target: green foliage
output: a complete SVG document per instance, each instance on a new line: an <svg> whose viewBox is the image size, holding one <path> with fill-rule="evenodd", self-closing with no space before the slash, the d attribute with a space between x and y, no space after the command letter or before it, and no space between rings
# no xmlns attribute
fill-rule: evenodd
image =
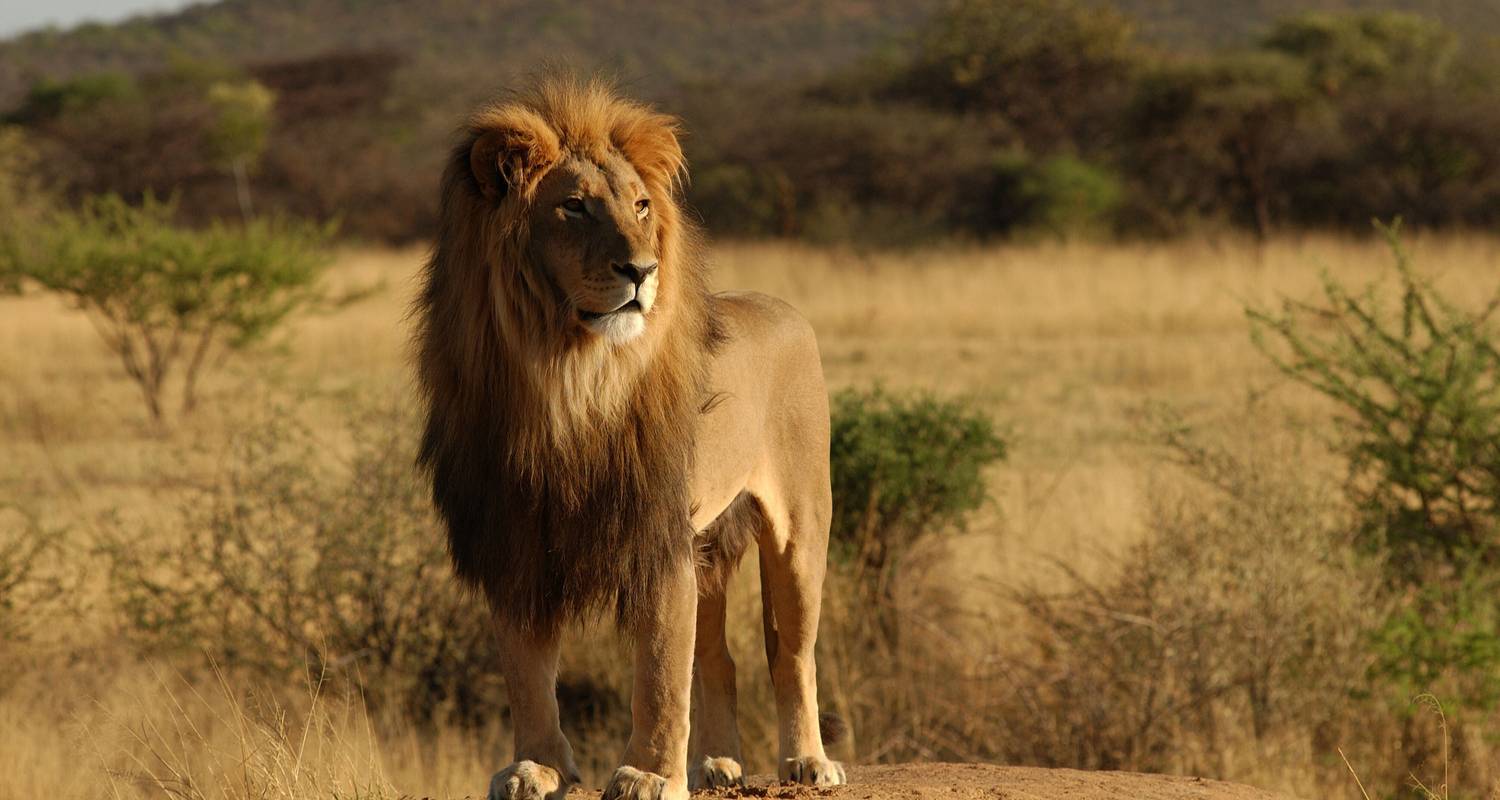
<svg viewBox="0 0 1500 800"><path fill-rule="evenodd" d="M19 111L12 116L27 121L57 117L65 114L91 111L106 103L120 103L138 101L142 94L134 77L116 72L100 72L62 81L43 80L32 87Z"/></svg>
<svg viewBox="0 0 1500 800"><path fill-rule="evenodd" d="M19 287L16 276L8 274L3 265L12 262L19 257L20 249L52 205L52 197L36 176L40 155L21 129L13 126L0 126L0 293L17 291Z"/></svg>
<svg viewBox="0 0 1500 800"><path fill-rule="evenodd" d="M1002 158L998 166L1000 195L1006 199L999 205L1012 215L1012 227L1024 231L1038 231L1061 237L1094 235L1108 233L1121 206L1124 190L1119 178L1110 171L1071 156L1057 156L1037 161L1018 156Z"/></svg>
<svg viewBox="0 0 1500 800"><path fill-rule="evenodd" d="M1072 132L1078 112L1088 112L1097 99L1128 79L1135 56L1131 24L1120 13L1068 0L961 0L937 15L921 34L911 65L895 87L899 94L923 103L962 110L998 112L1020 131L1028 144L1039 148L1053 145Z"/></svg>
<svg viewBox="0 0 1500 800"><path fill-rule="evenodd" d="M747 234L793 235L818 240L845 240L880 245L905 244L959 230L987 233L997 228L987 199L993 180L993 144L988 133L941 112L911 106L845 105L826 102L796 102L792 98L736 99L729 106L706 103L698 113L732 117L740 127L728 126L688 139L696 169L689 196L714 231Z"/></svg>
<svg viewBox="0 0 1500 800"><path fill-rule="evenodd" d="M207 95L218 85L242 86L255 81L247 79L244 69L221 57L194 57L180 50L169 54L165 69L153 78L153 82L163 84L174 89L180 89Z"/></svg>
<svg viewBox="0 0 1500 800"><path fill-rule="evenodd" d="M23 641L42 623L42 612L57 603L66 586L60 562L63 530L46 526L32 510L0 502L0 645L10 648ZM0 656L0 676L4 676L11 664Z"/></svg>
<svg viewBox="0 0 1500 800"><path fill-rule="evenodd" d="M1464 709L1474 711L1493 710L1500 701L1500 601L1500 580L1484 565L1471 563L1437 575L1401 594L1383 625L1375 631L1372 639L1375 663L1370 670L1375 684L1390 687L1389 695L1398 707L1419 693L1432 692L1462 704Z"/></svg>
<svg viewBox="0 0 1500 800"><path fill-rule="evenodd" d="M902 553L921 535L962 527L968 514L982 505L988 495L983 469L1005 458L1008 447L988 416L964 403L922 395L899 396L877 389L870 391L846 391L834 396L832 416L831 464L834 504L831 537L836 556L867 571L870 584L884 590L884 582Z"/></svg>
<svg viewBox="0 0 1500 800"><path fill-rule="evenodd" d="M1276 53L1248 52L1162 65L1138 81L1123 129L1131 144L1124 158L1142 194L1160 205L1159 217L1175 220L1214 215L1229 197L1236 220L1248 224L1263 238L1273 227L1273 204L1277 191L1274 169L1298 134L1298 125L1312 98L1306 79L1306 67L1294 59Z"/></svg>
<svg viewBox="0 0 1500 800"><path fill-rule="evenodd" d="M242 161L254 162L264 150L270 130L270 117L274 102L274 93L254 80L242 83L219 82L211 86L208 93L209 102L218 114L209 132L209 145L216 160L227 165Z"/></svg>
<svg viewBox="0 0 1500 800"><path fill-rule="evenodd" d="M1312 13L1280 21L1263 42L1267 49L1288 54L1307 63L1313 83L1328 94L1337 94L1350 86L1404 82L1427 84L1443 79L1457 54L1457 37L1440 23L1415 15L1396 12L1370 12L1353 14Z"/></svg>
<svg viewBox="0 0 1500 800"><path fill-rule="evenodd" d="M25 281L61 295L89 316L110 349L119 357L129 377L139 385L153 420L164 419L163 393L168 379L180 369L183 377L183 411L193 410L199 373L216 349L242 347L265 338L293 312L319 299L317 280L329 262L326 245L331 233L329 228L277 220L259 220L242 227L217 224L205 230L190 230L172 225L173 206L149 199L135 207L112 195L89 200L79 211L57 212L30 234L8 263L0 265L0 278L15 283Z"/></svg>
<svg viewBox="0 0 1500 800"><path fill-rule="evenodd" d="M1458 565L1474 559L1493 564L1500 555L1500 359L1493 316L1500 303L1500 294L1473 312L1443 296L1415 270L1398 237L1399 225L1383 228L1395 256L1396 298L1385 297L1374 284L1354 291L1325 276L1322 305L1285 301L1280 311L1250 310L1256 343L1286 375L1330 398L1339 407L1345 438L1342 446L1350 461L1350 491L1357 507L1365 510L1364 534L1369 547L1388 550L1393 572L1414 579L1434 564Z"/></svg>
<svg viewBox="0 0 1500 800"><path fill-rule="evenodd" d="M723 162L708 166L695 172L690 190L693 205L715 220L714 229L745 235L768 236L791 234L795 223L796 202L792 181L782 172L774 168L756 168L748 164Z"/></svg>
<svg viewBox="0 0 1500 800"><path fill-rule="evenodd" d="M212 159L235 176L239 205L243 217L248 220L252 213L247 174L254 169L267 145L275 99L274 93L256 81L235 82L219 81L209 87L207 97L216 117L207 130L207 144Z"/></svg>
<svg viewBox="0 0 1500 800"><path fill-rule="evenodd" d="M526 0L502 15L471 0L449 0L415 13L400 4L310 0L294 15L268 2L196 10L185 18L32 35L3 46L17 67L0 73L0 95L23 101L12 115L42 152L43 177L64 196L178 194L187 222L253 215L250 174L256 173L254 206L304 218L339 219L350 234L390 240L429 239L437 220L430 178L440 170L455 115L475 101L458 74L525 74L540 57L629 76L628 91L686 118L693 175L690 198L716 232L898 245L935 238L1007 236L1059 225L1016 220L1034 201L1014 175L993 168L1008 153L1067 158L1121 176L1120 212L1106 215L1120 234L1174 235L1205 225L1246 228L1263 237L1280 228L1360 229L1370 217L1402 216L1425 227L1494 227L1500 214L1500 81L1492 35L1500 30L1500 8L1487 0L1243 0L1195 5L1184 0L963 0L939 4L875 2L789 7L774 15L733 3L692 9L693 27L664 46L637 47L622 63L608 54L619 36L655 43L685 17L681 3L564 13L539 0ZM369 51L371 28L402 31L407 44ZM257 83L275 95L274 137L253 93ZM30 88L19 82L29 75L64 76Z"/></svg>
<svg viewBox="0 0 1500 800"><path fill-rule="evenodd" d="M1493 570L1500 561L1500 356L1493 316L1500 303L1500 293L1474 311L1454 303L1418 274L1400 241L1398 224L1383 228L1394 255L1397 290L1393 295L1374 284L1354 290L1325 275L1321 304L1285 301L1279 311L1248 310L1256 345L1289 377L1316 390L1337 405L1343 438L1338 444L1348 460L1347 498L1358 512L1357 543L1383 560L1391 611L1373 635L1372 686L1385 687L1401 708L1415 692L1436 692L1474 710L1492 709L1500 699L1500 585Z"/></svg>
<svg viewBox="0 0 1500 800"><path fill-rule="evenodd" d="M182 502L186 534L179 539L143 529L137 536L116 535L100 543L110 565L110 585L132 640L148 652L179 657L196 669L223 667L248 670L284 686L332 679L357 692L374 711L392 710L423 722L448 713L471 723L493 718L503 706L494 639L486 611L457 585L425 483L414 468L410 420L394 412L372 411L351 417L345 432L353 450L334 442L338 428L315 431L276 411L238 435L226 471L200 495ZM335 451L351 452L346 459L329 456Z"/></svg>

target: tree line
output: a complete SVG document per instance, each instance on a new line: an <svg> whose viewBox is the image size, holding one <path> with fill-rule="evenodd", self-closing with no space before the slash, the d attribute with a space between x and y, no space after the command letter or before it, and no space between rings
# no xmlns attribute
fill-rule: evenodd
<svg viewBox="0 0 1500 800"><path fill-rule="evenodd" d="M1284 229L1366 230L1370 218L1402 216L1415 228L1485 228L1500 222L1500 58L1428 18L1396 12L1311 13L1280 20L1250 43L1202 52L1171 51L1139 40L1129 16L1072 0L958 0L911 33L837 73L774 85L696 85L684 79L648 99L687 118L693 178L688 198L712 231L725 236L771 236L897 244L946 237L1173 236L1209 229L1242 229L1262 238ZM176 196L188 223L249 214L251 207L340 222L345 235L390 241L421 240L432 229L439 159L475 88L413 79L398 51L363 51L238 66L185 61L145 76L105 73L37 84L7 116L41 152L39 178L74 200L97 194Z"/></svg>

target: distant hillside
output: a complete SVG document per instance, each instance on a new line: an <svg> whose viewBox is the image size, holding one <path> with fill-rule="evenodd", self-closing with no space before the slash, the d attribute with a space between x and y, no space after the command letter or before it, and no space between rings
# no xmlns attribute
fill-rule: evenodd
<svg viewBox="0 0 1500 800"><path fill-rule="evenodd" d="M568 3L539 0L228 0L167 15L136 18L116 25L88 25L65 31L40 31L0 43L0 105L11 105L34 81L106 69L132 72L160 66L174 55L248 62L287 60L330 50L395 51L429 79L451 77L469 84L500 85L507 76L547 60L578 66L604 66L647 94L663 85L719 80L801 79L847 63L917 22L939 5L935 0L837 0L809 3L798 0L654 0L645 3L608 0Z"/></svg>
<svg viewBox="0 0 1500 800"><path fill-rule="evenodd" d="M722 81L793 80L819 76L903 34L944 4L944 0L654 0L646 3L605 0L558 3L551 0L226 0L165 15L140 17L113 25L90 24L64 31L43 30L0 42L0 107L11 105L34 81L108 69L132 72L160 66L175 55L257 62L285 60L332 50L400 52L420 75L494 88L516 71L549 59L575 65L607 67L647 94L669 86ZM1276 18L1309 10L1399 9L1429 15L1472 37L1500 35L1500 0L1095 0L1116 5L1138 20L1145 39L1180 48L1221 45L1254 36Z"/></svg>
<svg viewBox="0 0 1500 800"><path fill-rule="evenodd" d="M238 189L214 143L224 113L212 96L219 86L252 77L275 97L253 176L257 209L342 223L346 235L396 241L426 238L435 224L434 185L456 125L477 102L548 64L612 74L626 94L659 104L684 118L694 178L688 199L713 230L737 234L907 241L955 233L987 237L1040 226L1172 234L1203 221L1269 231L1278 222L1349 227L1400 214L1417 224L1483 226L1500 217L1500 58L1486 37L1500 36L1500 0L1092 0L964 7L946 15L942 39L918 44L913 34L954 0L228 0L121 23L33 33L0 42L0 120L24 125L40 178L70 200L105 193L178 197L182 221L197 223L239 215ZM1458 32L1470 51L1449 59L1451 39L1414 24L1362 49L1409 48L1316 80L1280 54L1245 52L1276 19L1317 10L1403 10L1426 14ZM1214 52L1213 59L1160 59L1161 50ZM1089 5L1113 3L1128 19L1098 13ZM1251 162L1218 157L1251 149Z"/></svg>
<svg viewBox="0 0 1500 800"><path fill-rule="evenodd" d="M1500 35L1500 0L1098 0L1101 4L1109 2L1139 20L1141 32L1147 39L1169 45L1192 48L1227 44L1246 40L1264 31L1273 20L1314 10L1342 11L1397 10L1421 14L1442 22L1473 41Z"/></svg>

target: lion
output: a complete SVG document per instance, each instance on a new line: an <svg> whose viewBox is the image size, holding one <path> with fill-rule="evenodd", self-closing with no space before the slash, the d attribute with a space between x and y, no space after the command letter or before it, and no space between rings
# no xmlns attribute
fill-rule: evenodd
<svg viewBox="0 0 1500 800"><path fill-rule="evenodd" d="M825 786L845 782L844 768L827 756L818 708L814 654L831 516L829 407L817 344L810 324L784 302L755 293L710 294L700 233L684 211L679 196L686 173L678 120L627 99L600 81L550 77L473 115L442 177L439 229L416 305L415 361L427 421L418 461L431 477L433 501L445 525L456 575L486 598L499 637L514 729L514 761L492 777L490 799L561 798L580 778L570 744L560 729L555 684L561 634L567 624L608 612L633 643L632 733L603 798L683 798L689 790L742 784L734 663L725 641L726 581L752 542L760 560L766 649L779 719L779 776L786 781Z"/></svg>

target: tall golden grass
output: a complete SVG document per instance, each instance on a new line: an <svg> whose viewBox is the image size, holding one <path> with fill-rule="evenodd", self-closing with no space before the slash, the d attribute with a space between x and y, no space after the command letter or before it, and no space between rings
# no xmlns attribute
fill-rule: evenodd
<svg viewBox="0 0 1500 800"><path fill-rule="evenodd" d="M502 720L482 730L422 729L366 712L358 697L331 697L314 687L252 685L225 663L217 680L185 682L170 665L140 658L115 635L116 617L93 544L100 533L125 525L161 537L182 536L180 504L224 467L230 431L259 408L282 403L309 426L333 425L351 400L399 400L409 394L406 311L422 252L350 248L330 279L352 287L383 281L387 289L367 302L299 321L272 349L235 359L205 383L203 408L164 435L149 425L141 402L85 320L50 297L0 300L0 500L26 507L44 526L64 528L69 569L82 575L25 643L0 643L0 663L15 680L0 689L0 797L141 797L462 796L475 793L510 754ZM963 536L932 543L920 552L928 584L961 588L946 599L985 620L949 643L981 654L1001 647L1014 617L979 588L1062 580L1059 562L1083 577L1108 576L1119 555L1143 538L1163 476L1151 467L1156 445L1139 433L1143 408L1165 402L1212 428L1233 429L1248 398L1273 398L1289 420L1321 436L1327 410L1319 399L1284 382L1248 342L1243 306L1316 291L1320 269L1361 284L1389 264L1380 241L1316 236L1280 239L1261 246L1235 239L1108 245L1084 243L943 247L900 253L776 243L727 243L714 249L716 286L770 292L793 302L816 326L831 389L875 383L970 397L1013 430L1011 458L991 476L994 501ZM767 771L773 737L769 688L760 665L753 582L741 578L731 608L751 769ZM1492 288L1500 272L1500 238L1443 235L1410 242L1417 261L1457 298ZM1303 747L1218 755L1223 775L1305 795L1343 767ZM834 704L849 708L847 665L834 653L825 656L824 685ZM879 731L856 731L855 757L873 758L901 743ZM607 766L624 744L601 735L580 743L591 763ZM858 613L831 599L826 626L858 625ZM576 651L570 669L605 669L608 659Z"/></svg>

